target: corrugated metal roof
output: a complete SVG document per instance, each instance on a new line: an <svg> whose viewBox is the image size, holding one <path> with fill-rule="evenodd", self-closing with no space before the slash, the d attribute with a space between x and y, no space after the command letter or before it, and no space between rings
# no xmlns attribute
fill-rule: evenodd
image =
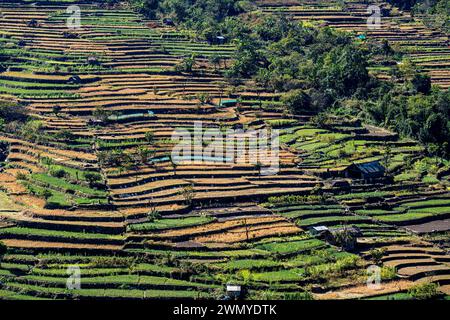
<svg viewBox="0 0 450 320"><path fill-rule="evenodd" d="M385 170L385 168L378 162L380 161L371 161L373 162L355 164L356 167L362 172L366 174L384 172Z"/></svg>

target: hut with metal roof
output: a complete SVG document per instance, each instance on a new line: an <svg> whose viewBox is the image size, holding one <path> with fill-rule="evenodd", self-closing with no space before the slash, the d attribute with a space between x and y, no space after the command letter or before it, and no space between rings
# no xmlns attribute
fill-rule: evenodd
<svg viewBox="0 0 450 320"><path fill-rule="evenodd" d="M361 179L365 180L381 178L385 176L385 168L377 161L371 161L373 162L361 163L354 163L346 168L344 171L345 177L353 179Z"/></svg>

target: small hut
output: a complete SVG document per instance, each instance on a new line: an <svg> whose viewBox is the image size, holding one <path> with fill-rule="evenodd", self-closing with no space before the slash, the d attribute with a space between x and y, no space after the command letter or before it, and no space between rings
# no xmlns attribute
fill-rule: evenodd
<svg viewBox="0 0 450 320"><path fill-rule="evenodd" d="M211 45L221 45L226 43L227 39L226 37L222 35L220 35L216 36L208 37L207 42Z"/></svg>
<svg viewBox="0 0 450 320"><path fill-rule="evenodd" d="M231 299L238 299L244 296L244 289L241 285L233 284L227 284L226 287L226 292L227 296Z"/></svg>
<svg viewBox="0 0 450 320"><path fill-rule="evenodd" d="M96 57L94 56L89 56L87 59L87 64L92 65L99 65L100 63Z"/></svg>
<svg viewBox="0 0 450 320"><path fill-rule="evenodd" d="M345 177L353 179L357 179L368 180L380 178L384 177L386 169L377 161L372 161L372 162L353 164L347 167L344 171Z"/></svg>
<svg viewBox="0 0 450 320"><path fill-rule="evenodd" d="M357 239L362 236L360 229L354 226L349 227L345 225L345 227L331 229L329 233L325 236L325 240L337 246L339 246L343 249L347 251L352 251L356 249L357 245Z"/></svg>
<svg viewBox="0 0 450 320"><path fill-rule="evenodd" d="M79 38L79 34L71 32L65 31L63 33L63 37L67 39L75 39Z"/></svg>
<svg viewBox="0 0 450 320"><path fill-rule="evenodd" d="M81 79L78 75L74 75L72 76L68 79L68 82L71 84L79 84L83 81Z"/></svg>
<svg viewBox="0 0 450 320"><path fill-rule="evenodd" d="M169 26L173 26L175 25L173 20L169 18L164 18L163 20L163 24Z"/></svg>
<svg viewBox="0 0 450 320"><path fill-rule="evenodd" d="M325 226L321 225L317 226L310 227L309 229L308 229L311 234L311 235L319 237L325 235L325 234L329 234L329 228Z"/></svg>
<svg viewBox="0 0 450 320"><path fill-rule="evenodd" d="M27 27L34 28L38 27L39 25L38 21L37 20L33 18L32 20L31 18L31 20L27 22Z"/></svg>

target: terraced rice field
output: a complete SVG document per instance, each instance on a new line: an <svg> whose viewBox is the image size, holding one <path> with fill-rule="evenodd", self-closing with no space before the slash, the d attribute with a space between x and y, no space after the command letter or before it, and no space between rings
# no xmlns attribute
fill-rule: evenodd
<svg viewBox="0 0 450 320"><path fill-rule="evenodd" d="M448 35L438 30L427 27L419 16L414 17L409 11L402 11L390 5L384 1L377 1L370 3L381 7L381 28L367 29L367 19L374 13L367 10L368 6L366 2L357 0L343 1L270 1L262 0L256 2L263 12L281 14L288 16L294 19L332 27L341 30L352 32L357 36L364 35L366 41L377 41L386 40L392 45L399 49L409 59L429 74L433 82L443 88L450 88L450 50L448 44ZM382 64L374 65L372 71L382 78L389 77L389 67Z"/></svg>
<svg viewBox="0 0 450 320"><path fill-rule="evenodd" d="M83 13L82 27L74 38L66 35L64 4L15 5L1 2L0 41L7 44L7 53L13 56L11 68L0 74L0 96L18 98L39 123L40 135L27 140L11 134L1 134L0 140L8 145L8 155L0 173L0 240L9 248L0 265L0 299L215 299L223 297L225 283L242 283L249 289L248 298L288 299L307 292L318 298L367 298L381 294L360 289L366 282L366 267L373 263L370 251L374 248L384 248L381 264L385 269L383 294L402 293L416 282L439 282L442 292L449 294L450 267L447 253L442 249L412 233L413 226L434 221L447 231L450 203L448 185L433 186L439 179L431 172L427 179L401 175L410 169L405 162L414 164L424 158L422 146L385 130L339 119L326 129L314 127L308 123L310 115L289 119L277 108L270 112L258 110L255 100L277 105L280 95L233 89L222 75L235 45L211 45L194 40L176 28L143 17L125 8L112 10L88 4L81 5ZM171 162L172 134L176 129L193 130L195 121L202 121L204 127L281 127L280 171L276 174L261 176L257 165L208 161L175 165ZM400 12L386 21L391 26L389 30L368 33L369 38L386 38L399 45L431 75L434 82L443 87L450 87L445 37L411 20L407 12ZM300 6L276 6L268 1L260 1L261 11L286 13L297 19L324 21L336 28L358 31L365 16L361 11L362 3L344 1L350 10L340 14L334 5L323 6L307 0ZM351 164L381 161L396 178L390 185L382 181L351 181L350 189L333 186L333 181L344 179L345 168ZM328 226L330 230L352 226L361 229L357 252L351 253L312 235L308 230L315 226ZM80 268L81 289L67 289L68 265ZM196 58L194 72L175 72L173 68L185 58L194 54ZM124 157L141 157L144 161L121 164L106 152ZM239 107L218 107L224 98L240 98ZM207 60L213 53L221 56L220 66L212 66ZM439 60L425 61L422 56L432 48ZM101 111L109 116L103 122L91 121ZM199 94L209 94L210 102L202 102ZM35 18L39 26L31 27L26 23ZM149 149L142 157L140 146ZM420 49L410 48L419 41Z"/></svg>

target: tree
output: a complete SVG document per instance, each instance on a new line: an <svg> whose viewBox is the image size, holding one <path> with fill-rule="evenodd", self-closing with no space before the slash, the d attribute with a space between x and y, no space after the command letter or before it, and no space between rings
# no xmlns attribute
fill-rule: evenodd
<svg viewBox="0 0 450 320"><path fill-rule="evenodd" d="M344 229L335 232L334 235L334 240L337 245L341 247L342 250L352 250L354 247L356 243L356 238L352 232L351 230L346 227L342 228Z"/></svg>
<svg viewBox="0 0 450 320"><path fill-rule="evenodd" d="M84 175L85 180L89 183L90 187L91 186L98 182L102 180L102 178L101 174L93 172L88 172L84 173Z"/></svg>
<svg viewBox="0 0 450 320"><path fill-rule="evenodd" d="M62 168L58 168L56 167L57 168L52 168L49 170L49 174L54 177L61 178L63 178L67 176L67 172L63 169Z"/></svg>
<svg viewBox="0 0 450 320"><path fill-rule="evenodd" d="M58 117L59 113L62 111L62 107L58 105L54 105L52 108L52 110L56 117Z"/></svg>
<svg viewBox="0 0 450 320"><path fill-rule="evenodd" d="M312 124L318 128L320 128L324 129L328 127L329 123L329 117L326 113L322 112L314 116L310 119L311 124Z"/></svg>
<svg viewBox="0 0 450 320"><path fill-rule="evenodd" d="M350 96L355 93L358 89L366 87L370 79L367 67L368 66L367 59L362 51L352 46L345 46L343 47L336 47L322 57L317 66L317 77L316 82L318 82L322 90L331 90L337 92L338 95Z"/></svg>
<svg viewBox="0 0 450 320"><path fill-rule="evenodd" d="M386 142L384 144L384 150L383 159L384 165L387 171L389 168L392 156L392 150L391 145Z"/></svg>
<svg viewBox="0 0 450 320"><path fill-rule="evenodd" d="M288 111L293 114L299 114L303 111L305 111L309 109L311 101L309 96L304 90L298 89L296 90L292 90L282 96L281 100L282 102L285 106Z"/></svg>
<svg viewBox="0 0 450 320"><path fill-rule="evenodd" d="M131 3L135 6L137 6L139 13L144 14L147 18L151 19L155 19L157 16L159 5L160 0L143 0L145 1L132 0L133 1Z"/></svg>
<svg viewBox="0 0 450 320"><path fill-rule="evenodd" d="M386 250L387 249L381 248L377 248L370 250L369 253L372 259L373 259L376 264L380 264L381 260L385 254Z"/></svg>
<svg viewBox="0 0 450 320"><path fill-rule="evenodd" d="M195 195L193 185L188 185L184 187L183 188L180 193L184 200L186 205L191 206Z"/></svg>
<svg viewBox="0 0 450 320"><path fill-rule="evenodd" d="M198 98L201 105L203 105L211 103L211 97L209 93L200 93L202 94L198 94L197 97Z"/></svg>
<svg viewBox="0 0 450 320"><path fill-rule="evenodd" d="M176 172L178 164L177 162L171 155L169 159L170 161L171 167L172 167L174 171L174 175L176 176L177 172L177 170Z"/></svg>
<svg viewBox="0 0 450 320"><path fill-rule="evenodd" d="M44 123L42 121L36 120L31 120L27 122L26 122L24 126L22 126L21 130L21 134L24 139L37 142L44 142L48 139L47 138L43 131L44 127Z"/></svg>
<svg viewBox="0 0 450 320"><path fill-rule="evenodd" d="M409 59L404 59L398 66L400 73L405 80L409 80L413 78L416 73L417 75L417 71L416 67L413 62Z"/></svg>
<svg viewBox="0 0 450 320"><path fill-rule="evenodd" d="M147 214L148 223L149 222L153 222L161 217L161 215L157 209L153 206L152 206L150 210Z"/></svg>
<svg viewBox="0 0 450 320"><path fill-rule="evenodd" d="M412 86L415 91L416 92L424 94L429 94L429 93L431 89L431 79L428 75L419 73L415 75L414 76L411 81Z"/></svg>
<svg viewBox="0 0 450 320"><path fill-rule="evenodd" d="M2 260L3 256L7 253L8 249L6 245L2 242L0 240L0 263Z"/></svg>
<svg viewBox="0 0 450 320"><path fill-rule="evenodd" d="M261 162L258 161L258 162L254 164L254 167L258 174L258 178L262 177L261 176L261 170L263 166Z"/></svg>
<svg viewBox="0 0 450 320"><path fill-rule="evenodd" d="M246 218L244 218L242 222L242 226L243 225L245 230L246 240L248 243L250 240L250 229Z"/></svg>
<svg viewBox="0 0 450 320"><path fill-rule="evenodd" d="M67 141L71 141L75 139L75 135L70 131L67 129L62 129L55 133L55 138L61 140Z"/></svg>
<svg viewBox="0 0 450 320"><path fill-rule="evenodd" d="M111 117L112 112L107 110L103 107L96 107L94 111L93 112L93 116L98 120L105 121L107 120L110 115Z"/></svg>
<svg viewBox="0 0 450 320"><path fill-rule="evenodd" d="M131 158L129 154L125 153L123 150L119 149L115 149L113 150L108 150L100 151L98 154L98 159L100 164L103 165L107 165L119 167L123 165L124 164L131 162Z"/></svg>
<svg viewBox="0 0 450 320"><path fill-rule="evenodd" d="M53 196L53 194L50 190L46 189L44 189L41 194L42 197L44 197L44 199L48 200L49 198Z"/></svg>
<svg viewBox="0 0 450 320"><path fill-rule="evenodd" d="M137 154L141 163L144 164L146 164L148 161L150 156L152 155L153 151L148 148L144 146L139 146L137 150Z"/></svg>
<svg viewBox="0 0 450 320"><path fill-rule="evenodd" d="M183 58L182 61L175 65L175 71L182 73L180 72L192 73L196 64L196 60L194 55L191 55L191 56Z"/></svg>
<svg viewBox="0 0 450 320"><path fill-rule="evenodd" d="M210 56L208 60L213 65L215 73L216 71L217 73L218 66L220 69L220 63L222 59L222 57L221 56L217 54L214 54Z"/></svg>
<svg viewBox="0 0 450 320"><path fill-rule="evenodd" d="M154 140L154 133L151 131L147 131L145 134L144 138L147 143L152 144L153 144Z"/></svg>
<svg viewBox="0 0 450 320"><path fill-rule="evenodd" d="M389 44L388 40L384 39L382 42L381 47L380 49L382 53L386 56L387 56L393 53L394 52L390 45Z"/></svg>

